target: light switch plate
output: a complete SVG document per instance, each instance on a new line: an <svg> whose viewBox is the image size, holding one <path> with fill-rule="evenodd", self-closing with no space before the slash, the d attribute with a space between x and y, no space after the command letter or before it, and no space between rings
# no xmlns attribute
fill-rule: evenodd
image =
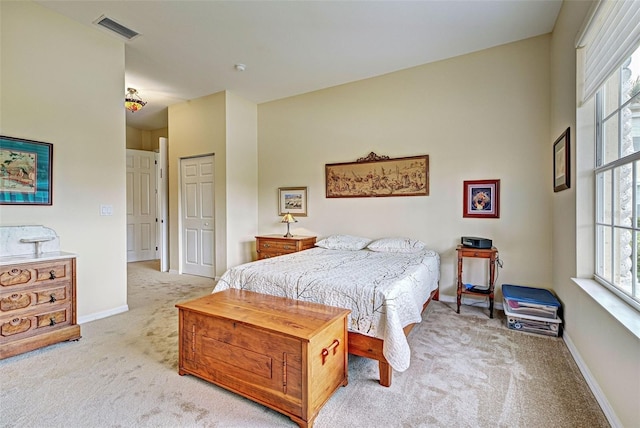
<svg viewBox="0 0 640 428"><path fill-rule="evenodd" d="M112 216L113 214L113 206L111 205L101 205L100 208L100 215L103 216Z"/></svg>

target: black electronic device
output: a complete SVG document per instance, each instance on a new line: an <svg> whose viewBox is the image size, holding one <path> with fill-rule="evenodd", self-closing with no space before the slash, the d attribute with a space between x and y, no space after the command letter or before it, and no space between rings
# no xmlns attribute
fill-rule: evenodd
<svg viewBox="0 0 640 428"><path fill-rule="evenodd" d="M485 238L475 237L461 236L461 244L466 247L481 249L492 249L492 240Z"/></svg>

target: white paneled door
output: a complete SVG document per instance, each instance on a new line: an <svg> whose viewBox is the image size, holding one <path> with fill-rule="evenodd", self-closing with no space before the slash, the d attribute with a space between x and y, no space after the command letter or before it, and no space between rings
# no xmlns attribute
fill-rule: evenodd
<svg viewBox="0 0 640 428"><path fill-rule="evenodd" d="M156 181L155 152L128 149L126 154L127 176L126 182L127 190L127 261L131 262L158 259L156 213Z"/></svg>
<svg viewBox="0 0 640 428"><path fill-rule="evenodd" d="M181 159L181 191L182 195L181 208L182 214L181 218L182 224L182 273L215 278L215 247L214 224L214 155Z"/></svg>
<svg viewBox="0 0 640 428"><path fill-rule="evenodd" d="M158 190L157 219L157 230L159 247L160 269L161 272L169 272L169 235L168 194L167 155L168 141L166 137L159 137L159 150L157 158L157 186Z"/></svg>

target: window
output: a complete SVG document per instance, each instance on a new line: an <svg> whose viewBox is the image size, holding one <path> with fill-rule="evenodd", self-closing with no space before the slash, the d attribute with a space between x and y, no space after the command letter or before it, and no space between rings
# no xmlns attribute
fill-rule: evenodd
<svg viewBox="0 0 640 428"><path fill-rule="evenodd" d="M595 172L596 206L595 223L596 231L596 279L638 309L640 309L640 47L635 50L606 80L596 93L596 159Z"/></svg>

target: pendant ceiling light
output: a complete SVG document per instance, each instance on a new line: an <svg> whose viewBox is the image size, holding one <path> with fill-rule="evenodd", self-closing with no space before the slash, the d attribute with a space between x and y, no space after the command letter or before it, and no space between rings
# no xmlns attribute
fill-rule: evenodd
<svg viewBox="0 0 640 428"><path fill-rule="evenodd" d="M135 112L141 109L146 105L146 102L142 100L138 93L136 89L132 88L127 88L127 92L125 96L125 108L131 112Z"/></svg>

